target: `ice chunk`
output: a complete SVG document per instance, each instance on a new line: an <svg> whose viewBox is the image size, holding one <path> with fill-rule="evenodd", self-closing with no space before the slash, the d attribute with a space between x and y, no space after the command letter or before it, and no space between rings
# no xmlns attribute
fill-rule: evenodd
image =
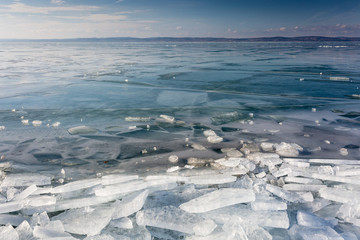
<svg viewBox="0 0 360 240"><path fill-rule="evenodd" d="M336 231L329 227L328 226L315 228L299 226L300 225L293 225L289 231L290 236L294 239L315 240L321 239L328 240L343 240L343 239Z"/></svg>
<svg viewBox="0 0 360 240"><path fill-rule="evenodd" d="M86 126L76 126L78 127L69 128L68 130L69 134L73 135L90 134L96 133L97 131L96 129Z"/></svg>
<svg viewBox="0 0 360 240"><path fill-rule="evenodd" d="M182 210L173 206L167 206L159 208L152 208L140 211L136 214L136 221L138 225L149 226L168 229L186 233L190 234L194 234L193 226L203 219L194 214L189 213Z"/></svg>
<svg viewBox="0 0 360 240"><path fill-rule="evenodd" d="M347 77L329 77L329 80L336 81L348 81L351 79Z"/></svg>
<svg viewBox="0 0 360 240"><path fill-rule="evenodd" d="M0 204L0 213L7 213L16 211L20 210L23 206L23 203L21 202L6 202L8 203L4 203Z"/></svg>
<svg viewBox="0 0 360 240"><path fill-rule="evenodd" d="M98 196L108 196L118 194L122 194L142 190L148 187L147 183L140 180L134 180L136 181L132 181L118 184L110 185L100 189L95 190L95 195Z"/></svg>
<svg viewBox="0 0 360 240"><path fill-rule="evenodd" d="M194 143L194 144L191 145L191 147L197 150L201 151L205 151L207 149L205 147L199 144Z"/></svg>
<svg viewBox="0 0 360 240"><path fill-rule="evenodd" d="M299 183L302 184L308 184L321 185L322 183L323 182L317 179L315 179L300 177L285 177L285 182Z"/></svg>
<svg viewBox="0 0 360 240"><path fill-rule="evenodd" d="M85 207L87 208L75 209L71 209L52 218L53 221L59 220L63 223L65 231L76 234L96 235L100 233L103 228L110 222L113 211L113 208L105 207L99 207L95 208Z"/></svg>
<svg viewBox="0 0 360 240"><path fill-rule="evenodd" d="M207 136L207 141L210 143L218 143L223 142L223 138L218 136L209 136L208 138Z"/></svg>
<svg viewBox="0 0 360 240"><path fill-rule="evenodd" d="M123 218L121 217L126 217L140 210L143 206L145 202L149 192L150 191L146 190L145 191L138 193L133 193L126 196L121 200L123 201L117 201L113 204L114 210L112 217L112 219Z"/></svg>
<svg viewBox="0 0 360 240"><path fill-rule="evenodd" d="M322 188L326 188L326 186L324 185L314 185L306 184L308 185L300 184L286 184L282 187L285 189L289 191L305 191L316 192L320 190Z"/></svg>
<svg viewBox="0 0 360 240"><path fill-rule="evenodd" d="M360 168L356 168L358 169L353 169L341 170L335 171L335 175L338 176L344 176L342 177L351 176L360 176Z"/></svg>
<svg viewBox="0 0 360 240"><path fill-rule="evenodd" d="M360 218L360 205L357 203L352 203L350 204L343 204L339 209L337 213L337 217L342 218L340 219L353 218Z"/></svg>
<svg viewBox="0 0 360 240"><path fill-rule="evenodd" d="M137 175L104 175L106 176L102 176L101 180L101 184L104 185L108 185L120 183L126 182L134 180L136 180L140 177Z"/></svg>
<svg viewBox="0 0 360 240"><path fill-rule="evenodd" d="M36 191L37 189L36 185L32 184L34 185L32 185L28 187L22 192L13 198L13 201L22 200L24 199Z"/></svg>
<svg viewBox="0 0 360 240"><path fill-rule="evenodd" d="M205 212L224 207L236 204L241 203L251 202L255 200L255 195L253 191L249 189L224 188L223 188L206 194L197 198L191 200L187 202L180 205L180 208L188 212L195 213L200 213Z"/></svg>
<svg viewBox="0 0 360 240"><path fill-rule="evenodd" d="M51 205L56 203L56 198L57 197L53 196L42 195L40 196L29 197L27 202L26 205L27 209L29 207L37 207Z"/></svg>
<svg viewBox="0 0 360 240"><path fill-rule="evenodd" d="M0 227L0 240L19 240L19 236L15 229L10 225L8 225Z"/></svg>
<svg viewBox="0 0 360 240"><path fill-rule="evenodd" d="M203 175L193 176L189 177L189 182L194 183L192 184L203 185L222 184L226 183L235 182L237 178L234 176L229 175L225 174L213 174L211 175Z"/></svg>
<svg viewBox="0 0 360 240"><path fill-rule="evenodd" d="M311 177L318 179L330 181L337 182L348 183L353 184L360 185L360 178L355 178L345 177L330 175L324 174L320 174L314 173L310 175L312 176Z"/></svg>
<svg viewBox="0 0 360 240"><path fill-rule="evenodd" d="M86 240L114 240L116 239L111 236L112 235L105 234L101 234L99 235L91 236L87 236L87 237L83 239ZM118 239L121 240L132 240L129 238L125 237L122 236Z"/></svg>
<svg viewBox="0 0 360 240"><path fill-rule="evenodd" d="M232 158L228 159L223 158L215 160L215 162L223 166L228 167L235 167L239 165L240 163L240 158Z"/></svg>
<svg viewBox="0 0 360 240"><path fill-rule="evenodd" d="M24 220L27 220L27 218L23 216L19 215L7 214L0 214L0 225L5 225L9 223L10 224L13 226L17 226L21 224Z"/></svg>
<svg viewBox="0 0 360 240"><path fill-rule="evenodd" d="M273 166L281 164L283 161L280 159L278 154L274 153L254 153L247 155L247 158L257 164L261 163L262 165Z"/></svg>
<svg viewBox="0 0 360 240"><path fill-rule="evenodd" d="M42 121L38 120L34 120L33 122L32 120L32 124L34 127L38 127L42 125Z"/></svg>
<svg viewBox="0 0 360 240"><path fill-rule="evenodd" d="M277 196L287 201L292 202L297 202L301 200L301 198L298 194L291 192L288 191L279 187L271 185L272 184L266 184L266 190L267 190Z"/></svg>
<svg viewBox="0 0 360 240"><path fill-rule="evenodd" d="M130 117L125 117L125 121L134 122L148 122L152 119L149 117L132 117L128 116Z"/></svg>
<svg viewBox="0 0 360 240"><path fill-rule="evenodd" d="M209 219L207 219L197 223L193 228L195 235L206 236L212 233L217 226L217 224L213 221Z"/></svg>
<svg viewBox="0 0 360 240"><path fill-rule="evenodd" d="M110 222L110 226L117 228L129 229L133 229L133 224L131 220L127 217L122 217L124 218L118 218L120 219L113 220Z"/></svg>
<svg viewBox="0 0 360 240"><path fill-rule="evenodd" d="M300 209L297 213L297 222L300 226L311 227L321 227L328 226L333 227L333 225L329 222L311 213L306 212L301 210Z"/></svg>
<svg viewBox="0 0 360 240"><path fill-rule="evenodd" d="M33 238L33 230L30 226L28 222L29 221L24 221L15 229L19 236L19 239L22 240L22 239L27 240L32 240Z"/></svg>
<svg viewBox="0 0 360 240"><path fill-rule="evenodd" d="M172 116L164 115L160 115L161 120L162 120L169 123L174 123L175 122L175 118Z"/></svg>
<svg viewBox="0 0 360 240"><path fill-rule="evenodd" d="M170 173L178 171L181 169L179 166L174 166L169 168L165 171L168 173Z"/></svg>
<svg viewBox="0 0 360 240"><path fill-rule="evenodd" d="M1 185L1 187L18 187L35 185L40 186L46 185L50 185L51 183L50 177L47 176L34 173L24 173L20 174L13 174L7 175Z"/></svg>
<svg viewBox="0 0 360 240"><path fill-rule="evenodd" d="M300 147L299 149L298 147L288 143L282 142L279 144L274 144L275 152L281 156L288 157L297 157L299 155L299 151Z"/></svg>
<svg viewBox="0 0 360 240"><path fill-rule="evenodd" d="M360 160L352 160L334 159L310 159L309 162L312 163L326 164L341 165L360 165Z"/></svg>
<svg viewBox="0 0 360 240"><path fill-rule="evenodd" d="M45 226L35 226L33 231L34 237L41 239L63 239L70 240L74 239L75 240L77 238L72 237L70 234L65 232L62 224L61 221L54 221L52 222L51 222Z"/></svg>
<svg viewBox="0 0 360 240"><path fill-rule="evenodd" d="M331 204L331 202L329 200L321 198L315 198L313 202L304 203L303 205L305 209L311 212L315 212L320 210L325 207Z"/></svg>
<svg viewBox="0 0 360 240"><path fill-rule="evenodd" d="M260 144L260 148L265 152L270 152L274 151L274 145L273 143L263 142Z"/></svg>
<svg viewBox="0 0 360 240"><path fill-rule="evenodd" d="M177 163L179 159L178 156L174 155L170 155L172 156L169 156L168 161L169 159L169 162L173 163Z"/></svg>
<svg viewBox="0 0 360 240"><path fill-rule="evenodd" d="M93 187L93 186L101 184L101 179L82 179L84 180L80 180L72 182L62 185L56 187L51 190L51 193L55 194L57 193L61 193L79 190L81 189Z"/></svg>
<svg viewBox="0 0 360 240"><path fill-rule="evenodd" d="M32 227L39 226L45 226L50 223L50 220L46 212L43 212L39 214L37 213L33 214L33 215L30 220L30 224Z"/></svg>
<svg viewBox="0 0 360 240"><path fill-rule="evenodd" d="M338 188L333 188L327 187L329 188L323 188L319 190L319 193L320 197L333 201L344 203L350 203L358 201L359 198L360 200L360 192L358 191L349 191L344 189Z"/></svg>
<svg viewBox="0 0 360 240"><path fill-rule="evenodd" d="M203 133L205 137L213 136L217 136L217 134L212 130L205 130Z"/></svg>
<svg viewBox="0 0 360 240"><path fill-rule="evenodd" d="M254 211L273 211L286 210L287 208L287 204L283 202L279 201L275 199L269 199L267 200L257 200L253 202L251 202L251 206Z"/></svg>
<svg viewBox="0 0 360 240"><path fill-rule="evenodd" d="M287 175L292 172L292 169L290 168L283 168L273 173L274 178L275 177L279 177Z"/></svg>

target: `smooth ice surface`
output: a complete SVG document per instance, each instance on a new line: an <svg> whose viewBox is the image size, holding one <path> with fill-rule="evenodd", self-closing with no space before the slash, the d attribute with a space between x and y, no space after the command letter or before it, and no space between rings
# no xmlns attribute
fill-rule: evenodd
<svg viewBox="0 0 360 240"><path fill-rule="evenodd" d="M200 221L202 220L201 217L191 213L186 212L180 209L173 206L167 206L163 207L157 208L152 208L140 211L136 215L136 221L138 225L143 225L150 226L178 231L190 234L194 233L193 227Z"/></svg>
<svg viewBox="0 0 360 240"><path fill-rule="evenodd" d="M333 227L331 223L311 213L306 212L301 210L300 209L297 213L297 221L298 225L308 227L321 227L328 226Z"/></svg>
<svg viewBox="0 0 360 240"><path fill-rule="evenodd" d="M223 188L225 189L220 189L204 195L189 201L181 205L180 204L180 208L188 212L195 213L200 213L205 212L224 207L241 203L251 202L255 200L255 195L253 191L249 189L243 189L227 188L229 189Z"/></svg>
<svg viewBox="0 0 360 240"><path fill-rule="evenodd" d="M20 215L8 214L0 214L0 224L2 225L11 224L12 226L16 226L20 225L23 221L28 220L28 218Z"/></svg>
<svg viewBox="0 0 360 240"><path fill-rule="evenodd" d="M21 202L9 202L5 203L1 203L0 206L0 213L7 213L16 211L20 210L23 206L23 203Z"/></svg>
<svg viewBox="0 0 360 240"><path fill-rule="evenodd" d="M86 188L89 188L93 186L97 185L101 183L101 179L83 179L85 180L80 180L72 182L62 185L56 187L51 190L51 193L55 194L56 193L60 193L74 191Z"/></svg>
<svg viewBox="0 0 360 240"><path fill-rule="evenodd" d="M292 238L296 239L311 240L317 240L321 239L328 240L343 240L343 239L336 231L329 227L328 226L315 228L309 227L305 227L297 225L294 225L289 231Z"/></svg>
<svg viewBox="0 0 360 240"><path fill-rule="evenodd" d="M208 235L213 232L213 231L217 226L217 224L213 221L209 219L208 219L201 221L194 225L193 230L196 236L197 235L204 236Z"/></svg>
<svg viewBox="0 0 360 240"><path fill-rule="evenodd" d="M357 202L360 197L360 191L351 191L343 189L327 187L328 188L323 188L319 190L319 193L320 197L333 201L344 203L348 203Z"/></svg>

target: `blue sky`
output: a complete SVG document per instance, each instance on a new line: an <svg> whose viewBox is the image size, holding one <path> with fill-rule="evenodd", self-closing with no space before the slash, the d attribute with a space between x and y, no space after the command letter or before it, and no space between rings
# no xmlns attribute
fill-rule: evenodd
<svg viewBox="0 0 360 240"><path fill-rule="evenodd" d="M46 0L0 0L0 38L69 38L92 37L240 37L289 36L320 35L325 36L355 36L360 37L360 0L304 0L300 1L282 0L182 0Z"/></svg>

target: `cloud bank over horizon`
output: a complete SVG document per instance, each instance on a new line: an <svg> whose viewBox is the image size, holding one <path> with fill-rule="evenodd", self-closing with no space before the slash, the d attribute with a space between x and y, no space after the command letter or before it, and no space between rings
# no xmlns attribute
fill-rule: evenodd
<svg viewBox="0 0 360 240"><path fill-rule="evenodd" d="M33 39L107 37L224 37L239 38L254 37L319 35L331 37L345 36L360 37L360 2L355 0L346 0L341 2L333 0L304 1L295 3L290 1L278 0L271 1L261 0L255 0L250 3L244 0L226 0L222 1L212 0L184 1L160 0L106 0L102 1L88 0L3 0L0 4L0 39Z"/></svg>

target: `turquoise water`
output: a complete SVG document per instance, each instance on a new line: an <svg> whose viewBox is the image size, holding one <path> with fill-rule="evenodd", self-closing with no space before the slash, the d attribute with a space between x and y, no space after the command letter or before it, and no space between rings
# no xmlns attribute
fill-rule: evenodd
<svg viewBox="0 0 360 240"><path fill-rule="evenodd" d="M0 131L0 153L8 160L25 164L77 167L91 171L117 166L130 171L136 168L128 162L137 161L143 157L158 157L144 163L144 171L166 165L167 154L174 152L183 153L184 158L192 154L185 141L204 143L200 130L210 128L216 130L225 140L223 146L235 146L240 140L259 141L266 139L273 142L287 141L296 142L305 148L304 156L360 159L358 144L360 133L360 42L214 43L188 43L60 42L0 42L0 125L6 128ZM70 135L67 129L82 125L96 129L97 133ZM157 120L161 114L174 116L178 123L167 124ZM126 121L126 117L144 117L146 122ZM347 146L349 153L346 157L338 154L339 149ZM216 157L218 147L209 147L211 151L205 154ZM43 123L37 127L31 124L36 119ZM21 120L29 120L29 125L22 124ZM137 172L143 169L141 164L136 167ZM147 154L140 155L143 149L147 149ZM51 126L57 122L61 122L58 127Z"/></svg>

